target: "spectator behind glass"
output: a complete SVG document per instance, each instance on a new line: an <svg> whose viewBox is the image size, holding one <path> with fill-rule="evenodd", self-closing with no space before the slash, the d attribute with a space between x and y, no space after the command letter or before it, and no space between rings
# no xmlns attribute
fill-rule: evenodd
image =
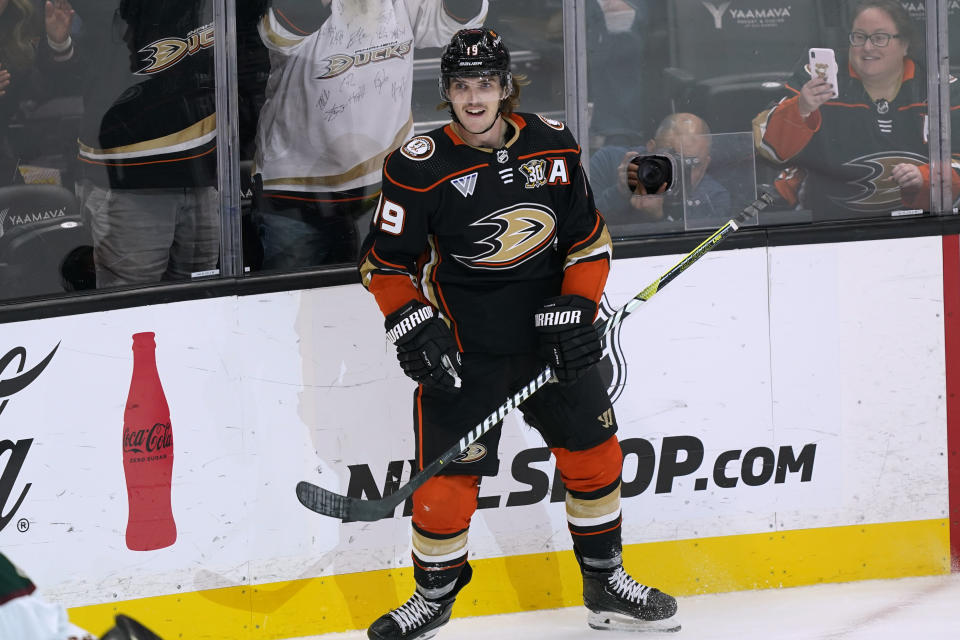
<svg viewBox="0 0 960 640"><path fill-rule="evenodd" d="M413 47L441 47L461 26L481 24L487 12L487 0L275 0L259 26L261 38L270 52L271 70L258 128L253 207L264 251L263 269L288 269L357 261L359 245L358 221L375 206L380 187L380 174L385 156L410 136L412 128Z"/></svg>
<svg viewBox="0 0 960 640"><path fill-rule="evenodd" d="M36 68L46 60L38 60L37 45L43 30L40 17L34 6L34 0L0 0L0 186L23 182L18 170L20 151L14 148L6 133L9 123L23 101L40 96L41 88ZM57 32L56 16L47 15L47 32ZM46 2L52 8L55 3Z"/></svg>
<svg viewBox="0 0 960 640"><path fill-rule="evenodd" d="M830 99L831 89L827 81L812 73L806 64L787 83L788 94L775 105L754 117L754 140L760 155L786 166L775 186L787 202L811 209L815 219L860 217L882 215L896 209L929 209L929 180L926 81L925 72L908 54L918 41L909 15L896 0L865 0L855 6L849 38L848 61L839 60L838 98ZM954 198L960 191L960 176L956 173L960 122L955 109L951 111L954 158L952 177ZM950 79L951 105L957 105L957 83Z"/></svg>
<svg viewBox="0 0 960 640"><path fill-rule="evenodd" d="M631 149L619 146L610 146L599 149L591 158L591 181L596 187L596 200L598 208L610 226L642 223L673 223L661 225L673 229L682 229L685 209L687 218L726 220L730 213L731 201L728 190L706 172L710 163L711 137L709 127L703 119L691 113L670 114L661 122L653 139L648 141L645 149ZM642 152L671 155L683 159L678 164L684 167L684 178L675 177L678 189L682 184L684 193L677 196L647 194L642 186L638 187L637 166L630 161Z"/></svg>
<svg viewBox="0 0 960 640"><path fill-rule="evenodd" d="M197 0L73 0L83 26L75 44L70 41L67 28L62 42L51 37L49 47L67 52L58 66L58 77L84 97L84 116L79 135L80 180L76 189L86 215L90 217L98 288L189 278L193 273L216 269L219 255L219 222L216 183L216 158L212 7L209 1Z"/></svg>

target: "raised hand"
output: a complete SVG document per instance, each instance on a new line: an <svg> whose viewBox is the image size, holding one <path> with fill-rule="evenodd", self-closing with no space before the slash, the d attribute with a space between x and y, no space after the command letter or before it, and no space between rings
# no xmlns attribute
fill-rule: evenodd
<svg viewBox="0 0 960 640"><path fill-rule="evenodd" d="M68 0L47 0L45 3L45 23L46 33L49 40L55 43L64 43L69 36L75 12Z"/></svg>
<svg viewBox="0 0 960 640"><path fill-rule="evenodd" d="M815 111L817 111L821 105L828 101L832 96L834 87L825 79L818 76L815 76L802 87L799 94L799 107L800 115L805 118Z"/></svg>

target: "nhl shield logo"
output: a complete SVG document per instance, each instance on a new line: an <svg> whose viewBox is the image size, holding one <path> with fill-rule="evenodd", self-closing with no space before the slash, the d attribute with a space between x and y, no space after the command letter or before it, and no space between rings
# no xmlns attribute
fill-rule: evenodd
<svg viewBox="0 0 960 640"><path fill-rule="evenodd" d="M627 378L627 366L620 340L620 333L623 325L622 323L602 338L603 355L597 366L607 390L611 403L615 403L621 394L625 386ZM614 315L615 311L609 304L606 294L601 297L598 313L598 320L605 321Z"/></svg>
<svg viewBox="0 0 960 640"><path fill-rule="evenodd" d="M499 164L503 164L507 163L509 159L509 152L505 149L499 149L496 153L496 158Z"/></svg>

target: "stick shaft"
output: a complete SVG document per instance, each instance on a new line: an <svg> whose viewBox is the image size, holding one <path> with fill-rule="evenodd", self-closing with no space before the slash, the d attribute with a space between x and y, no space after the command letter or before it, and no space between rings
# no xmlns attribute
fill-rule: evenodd
<svg viewBox="0 0 960 640"><path fill-rule="evenodd" d="M297 483L297 495L303 505L321 514L350 521L356 520L369 521L377 520L392 514L396 507L412 495L418 488L452 462L474 442L499 423L505 416L553 379L553 372L548 365L542 369L526 384L517 391L440 456L411 477L409 481L393 493L380 499L366 500L342 496L307 482ZM595 326L602 337L609 333L628 316L723 240L770 203L773 199L763 192L758 199L713 233L672 267L630 300L605 321L598 321Z"/></svg>

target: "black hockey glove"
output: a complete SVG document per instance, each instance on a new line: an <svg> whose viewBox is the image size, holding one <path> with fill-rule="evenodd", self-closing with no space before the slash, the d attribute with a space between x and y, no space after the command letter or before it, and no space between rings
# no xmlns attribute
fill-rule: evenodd
<svg viewBox="0 0 960 640"><path fill-rule="evenodd" d="M575 381L602 358L602 346L600 338L593 326L593 320L598 307L593 301L579 295L566 295L547 299L544 304L535 314L535 326L540 335L539 355L550 365L560 383L566 385Z"/></svg>
<svg viewBox="0 0 960 640"><path fill-rule="evenodd" d="M460 387L461 357L452 333L446 324L438 317L435 309L416 300L412 300L386 317L385 326L388 338L396 345L398 360L405 374L418 383L452 391Z"/></svg>

